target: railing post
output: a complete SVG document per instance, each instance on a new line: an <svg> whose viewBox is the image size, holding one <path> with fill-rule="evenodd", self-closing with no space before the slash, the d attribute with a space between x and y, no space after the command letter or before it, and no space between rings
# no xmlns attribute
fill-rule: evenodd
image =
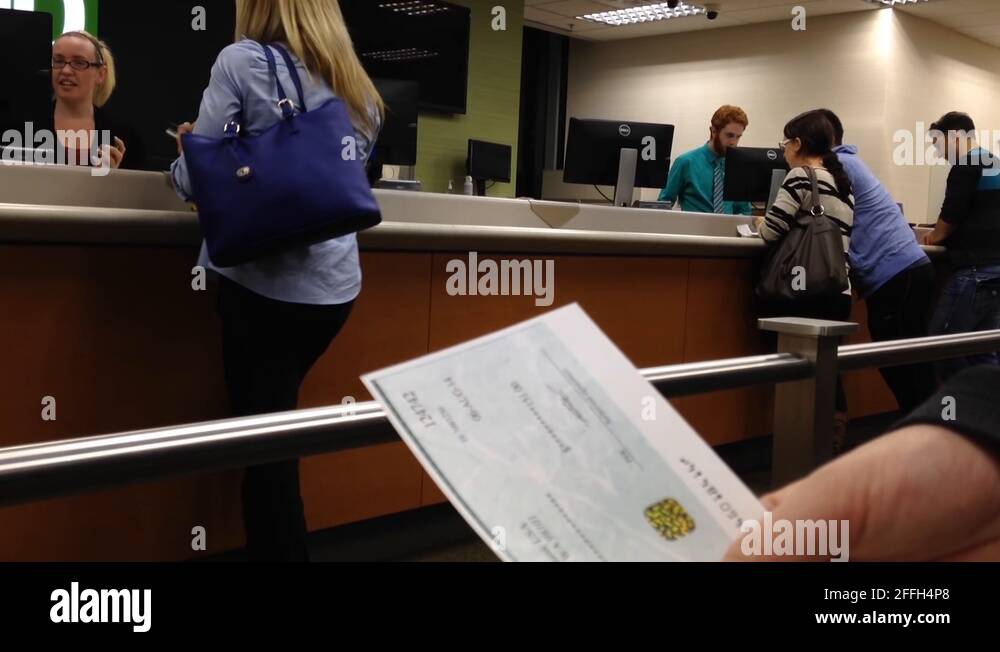
<svg viewBox="0 0 1000 652"><path fill-rule="evenodd" d="M838 347L841 337L855 332L859 328L856 323L797 318L759 319L759 329L778 333L778 352L795 354L810 360L814 366L814 375L807 379L776 384L774 414L772 464L772 486L776 488L803 477L832 457Z"/></svg>

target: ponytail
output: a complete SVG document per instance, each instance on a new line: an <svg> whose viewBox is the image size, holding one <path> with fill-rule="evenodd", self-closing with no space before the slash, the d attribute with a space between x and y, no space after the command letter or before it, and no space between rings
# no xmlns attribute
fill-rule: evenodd
<svg viewBox="0 0 1000 652"><path fill-rule="evenodd" d="M835 181L840 199L846 201L853 192L852 183L836 153L830 150L822 156L824 166L832 175Z"/></svg>

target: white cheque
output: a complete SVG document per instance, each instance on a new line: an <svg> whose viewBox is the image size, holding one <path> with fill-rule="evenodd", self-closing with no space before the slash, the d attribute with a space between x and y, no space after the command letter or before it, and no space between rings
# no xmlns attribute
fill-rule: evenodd
<svg viewBox="0 0 1000 652"><path fill-rule="evenodd" d="M464 344L363 376L365 385L388 412L391 423L454 506L501 559L513 561L651 561L719 560L730 543L741 536L740 523L764 512L758 500L576 304Z"/></svg>

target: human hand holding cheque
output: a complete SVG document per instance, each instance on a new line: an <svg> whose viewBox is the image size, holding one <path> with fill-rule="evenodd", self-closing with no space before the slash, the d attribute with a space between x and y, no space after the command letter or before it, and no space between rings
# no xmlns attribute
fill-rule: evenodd
<svg viewBox="0 0 1000 652"><path fill-rule="evenodd" d="M740 534L741 521L758 518L765 509L753 494L576 304L466 343L363 376L362 381L388 413L389 420L435 482L470 525L505 561L717 561Z"/></svg>

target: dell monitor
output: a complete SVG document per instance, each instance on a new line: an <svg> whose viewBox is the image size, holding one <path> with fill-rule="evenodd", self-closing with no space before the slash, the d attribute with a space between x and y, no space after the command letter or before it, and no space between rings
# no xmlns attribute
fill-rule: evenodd
<svg viewBox="0 0 1000 652"><path fill-rule="evenodd" d="M385 105L385 117L378 137L368 158L369 179L373 185L381 177L383 165L416 166L417 158L419 85L416 81L383 79L374 79L373 81Z"/></svg>
<svg viewBox="0 0 1000 652"><path fill-rule="evenodd" d="M4 71L4 83L0 85L0 138L8 128L24 133L26 121L40 121L47 114L51 120L52 102L51 68L53 21L50 13L0 9L0 39L5 51L14 55L5 58ZM30 148L33 144L23 144Z"/></svg>
<svg viewBox="0 0 1000 652"><path fill-rule="evenodd" d="M486 181L510 182L511 178L512 156L512 147L507 145L469 139L466 167L467 174L472 177L475 185L475 194L479 196L486 196Z"/></svg>
<svg viewBox="0 0 1000 652"><path fill-rule="evenodd" d="M669 169L674 129L674 125L625 121L570 118L563 179L567 183L613 186L617 188L616 199L631 200L632 189L629 184L636 187L661 188L665 185ZM634 175L628 174L634 164Z"/></svg>
<svg viewBox="0 0 1000 652"><path fill-rule="evenodd" d="M782 151L775 148L732 147L727 150L725 177L723 189L723 196L726 201L736 201L766 203L770 204L773 200L774 179L783 179L789 168Z"/></svg>

